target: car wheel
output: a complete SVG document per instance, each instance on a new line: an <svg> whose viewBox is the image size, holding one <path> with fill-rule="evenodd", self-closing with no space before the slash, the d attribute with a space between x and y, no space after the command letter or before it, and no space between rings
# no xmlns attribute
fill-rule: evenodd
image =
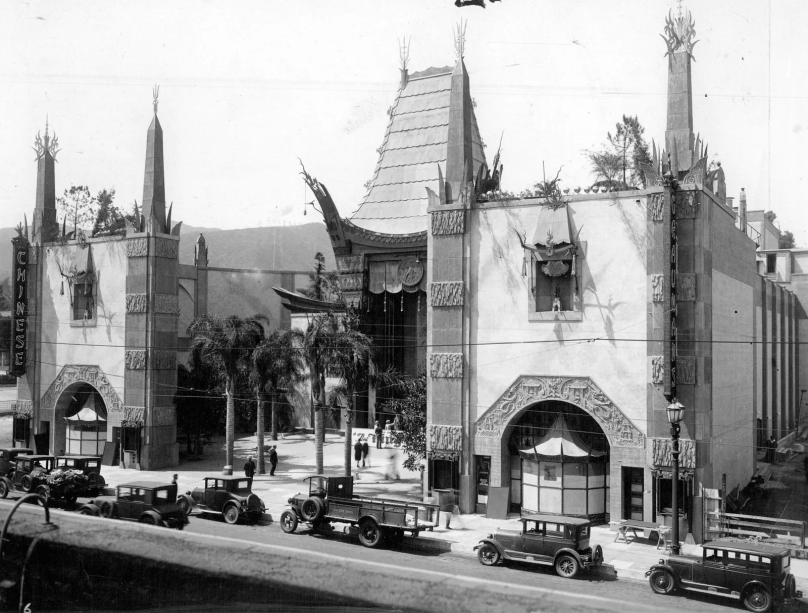
<svg viewBox="0 0 808 613"><path fill-rule="evenodd" d="M602 564L604 559L603 556L603 551L601 545L596 545L593 555L592 561L594 566L598 566Z"/></svg>
<svg viewBox="0 0 808 613"><path fill-rule="evenodd" d="M377 523L371 519L364 519L359 526L359 539L362 545L369 548L376 548L381 544L382 538L382 532Z"/></svg>
<svg viewBox="0 0 808 613"><path fill-rule="evenodd" d="M579 565L576 559L570 555L565 554L558 557L555 564L556 573L560 576L566 578L573 578L577 573L579 569Z"/></svg>
<svg viewBox="0 0 808 613"><path fill-rule="evenodd" d="M150 525L156 525L157 523L154 517L150 515L146 514L145 514L140 517L139 522L140 523Z"/></svg>
<svg viewBox="0 0 808 613"><path fill-rule="evenodd" d="M796 584L794 576L789 574L786 579L786 582L784 592L784 597L787 599L793 599L796 595Z"/></svg>
<svg viewBox="0 0 808 613"><path fill-rule="evenodd" d="M238 509L235 505L231 504L224 509L222 514L225 522L232 525L237 523L239 518L239 513Z"/></svg>
<svg viewBox="0 0 808 613"><path fill-rule="evenodd" d="M499 563L501 557L499 552L496 547L489 543L485 543L477 550L477 556L480 563L486 566L493 566Z"/></svg>
<svg viewBox="0 0 808 613"><path fill-rule="evenodd" d="M98 475L98 486L102 488L106 485L106 482L103 476L99 474Z"/></svg>
<svg viewBox="0 0 808 613"><path fill-rule="evenodd" d="M20 483L21 489L27 493L31 493L33 490L33 480L30 475L24 475L22 478Z"/></svg>
<svg viewBox="0 0 808 613"><path fill-rule="evenodd" d="M102 502L100 508L100 513L102 517L109 518L113 518L115 515L115 506L112 502L107 500Z"/></svg>
<svg viewBox="0 0 808 613"><path fill-rule="evenodd" d="M50 489L45 485L41 485L36 488L36 494L45 500L45 502L49 503L52 501L52 497L50 493Z"/></svg>
<svg viewBox="0 0 808 613"><path fill-rule="evenodd" d="M8 487L5 481L1 480L0 481L0 498L5 499L8 495Z"/></svg>
<svg viewBox="0 0 808 613"><path fill-rule="evenodd" d="M192 504L187 495L182 495L177 498L177 504L182 511L186 515L190 515L192 510Z"/></svg>
<svg viewBox="0 0 808 613"><path fill-rule="evenodd" d="M770 610L772 603L772 599L770 594L766 589L761 586L754 586L745 593L743 600L743 603L746 609L754 613L764 613Z"/></svg>
<svg viewBox="0 0 808 613"><path fill-rule="evenodd" d="M298 525L298 519L296 513L290 510L286 510L281 514L280 521L282 531L286 533L294 533Z"/></svg>
<svg viewBox="0 0 808 613"><path fill-rule="evenodd" d="M651 588L656 594L669 595L675 590L675 582L673 577L669 572L662 570L655 570L650 574L649 583Z"/></svg>

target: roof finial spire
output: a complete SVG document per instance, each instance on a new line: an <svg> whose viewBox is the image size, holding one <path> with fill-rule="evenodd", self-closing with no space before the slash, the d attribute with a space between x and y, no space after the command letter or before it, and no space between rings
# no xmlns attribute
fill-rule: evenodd
<svg viewBox="0 0 808 613"><path fill-rule="evenodd" d="M410 48L411 36L408 41L406 38L399 40L400 54L400 70L407 70L409 61L409 52Z"/></svg>
<svg viewBox="0 0 808 613"><path fill-rule="evenodd" d="M456 55L458 60L462 60L464 55L465 39L465 34L467 23L467 19L464 24L462 17L455 32L455 47Z"/></svg>
<svg viewBox="0 0 808 613"><path fill-rule="evenodd" d="M159 87L160 86L155 84L153 88L153 102L154 114L157 115L158 107Z"/></svg>

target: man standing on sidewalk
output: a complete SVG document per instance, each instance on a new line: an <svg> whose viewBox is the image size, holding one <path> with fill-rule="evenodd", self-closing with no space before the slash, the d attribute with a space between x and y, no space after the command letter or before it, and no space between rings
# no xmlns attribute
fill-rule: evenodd
<svg viewBox="0 0 808 613"><path fill-rule="evenodd" d="M376 449L382 449L382 438L383 430L378 420L375 422L375 426L374 431L376 439Z"/></svg>
<svg viewBox="0 0 808 613"><path fill-rule="evenodd" d="M276 445L274 445L270 448L269 455L269 459L271 466L270 476L274 476L278 461L278 455L276 449Z"/></svg>
<svg viewBox="0 0 808 613"><path fill-rule="evenodd" d="M253 457L248 457L248 459L244 466L244 470L245 474L248 478L251 478L255 475L256 465L252 458Z"/></svg>

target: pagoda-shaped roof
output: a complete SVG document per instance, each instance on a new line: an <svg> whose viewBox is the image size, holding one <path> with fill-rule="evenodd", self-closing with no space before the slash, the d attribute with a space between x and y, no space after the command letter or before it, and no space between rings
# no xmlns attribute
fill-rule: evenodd
<svg viewBox="0 0 808 613"><path fill-rule="evenodd" d="M606 454L601 451L592 450L583 442L577 434L569 429L563 414L559 413L553 425L544 437L532 448L519 450L520 456L527 459L541 461L583 462L602 461Z"/></svg>
<svg viewBox="0 0 808 613"><path fill-rule="evenodd" d="M440 193L439 170L446 178L453 75L466 68L460 58L456 67L431 68L405 77L405 82L389 112L390 117L370 187L360 207L350 218L353 225L375 233L391 235L411 234L425 232L427 228L427 188ZM485 158L482 142L473 108L469 109L472 143L472 177L476 175ZM470 97L464 96L462 100L471 107Z"/></svg>

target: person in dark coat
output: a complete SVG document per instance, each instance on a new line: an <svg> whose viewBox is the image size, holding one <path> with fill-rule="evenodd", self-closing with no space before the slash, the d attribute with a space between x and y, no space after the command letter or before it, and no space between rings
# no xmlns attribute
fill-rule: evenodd
<svg viewBox="0 0 808 613"><path fill-rule="evenodd" d="M361 435L357 440L354 446L354 458L356 462L356 467L359 468L360 466L360 461L362 458L362 448L363 446L361 440Z"/></svg>
<svg viewBox="0 0 808 613"><path fill-rule="evenodd" d="M376 439L376 448L381 450L382 446L382 439L383 429L378 420L375 423L374 431Z"/></svg>
<svg viewBox="0 0 808 613"><path fill-rule="evenodd" d="M773 434L767 442L768 450L768 454L767 461L770 463L774 463L776 456L777 442Z"/></svg>
<svg viewBox="0 0 808 613"><path fill-rule="evenodd" d="M361 449L362 453L362 466L365 467L365 462L367 459L367 466L370 467L369 450L369 446L366 438L362 443Z"/></svg>
<svg viewBox="0 0 808 613"><path fill-rule="evenodd" d="M274 473L276 469L278 461L278 456L275 444L270 448L269 455L269 459L271 466L270 476L274 476Z"/></svg>
<svg viewBox="0 0 808 613"><path fill-rule="evenodd" d="M249 457L243 468L246 476L251 478L255 475L256 465L252 458L253 457Z"/></svg>

